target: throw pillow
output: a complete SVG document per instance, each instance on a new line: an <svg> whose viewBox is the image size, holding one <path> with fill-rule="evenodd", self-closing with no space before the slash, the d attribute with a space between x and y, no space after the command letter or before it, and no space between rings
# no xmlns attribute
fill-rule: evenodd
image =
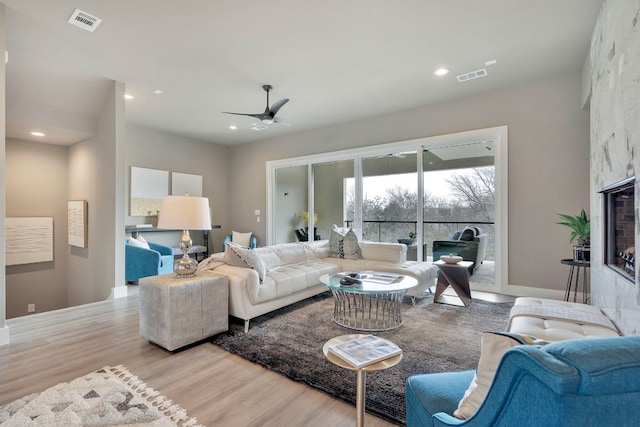
<svg viewBox="0 0 640 427"><path fill-rule="evenodd" d="M474 415L483 402L493 381L498 366L505 352L513 347L521 345L534 345L541 346L549 343L530 336L505 332L487 332L483 334L481 345L481 354L477 370L471 383L460 402L456 411L453 413L454 417L461 419L467 419Z"/></svg>
<svg viewBox="0 0 640 427"><path fill-rule="evenodd" d="M240 245L246 247L250 247L250 242L252 234L251 232L245 233L238 232L234 231L232 231L232 242Z"/></svg>
<svg viewBox="0 0 640 427"><path fill-rule="evenodd" d="M135 247L138 247L146 249L150 249L149 245L145 239L140 236L137 238L132 237L128 239L128 244Z"/></svg>
<svg viewBox="0 0 640 427"><path fill-rule="evenodd" d="M224 253L223 259L225 263L235 266L254 269L258 274L261 283L263 282L266 275L266 266L260 257L253 249L241 246L230 241L226 246L227 249Z"/></svg>
<svg viewBox="0 0 640 427"><path fill-rule="evenodd" d="M345 259L361 259L362 257L361 251L355 231L351 228L346 229L333 226L330 232L329 245L329 256L331 257Z"/></svg>

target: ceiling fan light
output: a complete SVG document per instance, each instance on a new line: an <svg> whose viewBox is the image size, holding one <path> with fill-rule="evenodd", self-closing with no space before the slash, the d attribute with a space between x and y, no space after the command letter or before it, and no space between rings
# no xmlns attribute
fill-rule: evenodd
<svg viewBox="0 0 640 427"><path fill-rule="evenodd" d="M273 124L274 122L274 120L269 118L266 118L261 120L261 122L264 124Z"/></svg>

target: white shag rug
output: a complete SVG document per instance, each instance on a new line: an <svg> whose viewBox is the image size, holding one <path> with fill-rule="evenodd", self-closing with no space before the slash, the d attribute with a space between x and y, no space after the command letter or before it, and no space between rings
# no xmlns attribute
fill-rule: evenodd
<svg viewBox="0 0 640 427"><path fill-rule="evenodd" d="M81 426L174 427L202 427L181 408L146 385L123 366L119 365L114 367L106 367L67 383L61 383L40 393L35 393L14 401L0 408L0 427L56 426L64 427Z"/></svg>

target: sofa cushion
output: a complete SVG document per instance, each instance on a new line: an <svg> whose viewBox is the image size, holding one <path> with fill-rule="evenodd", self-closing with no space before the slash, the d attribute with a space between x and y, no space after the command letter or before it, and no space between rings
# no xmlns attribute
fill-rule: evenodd
<svg viewBox="0 0 640 427"><path fill-rule="evenodd" d="M547 341L542 341L530 336L505 332L488 332L483 334L481 346L481 354L477 370L468 388L460 402L457 409L453 414L456 418L463 419L468 419L478 410L485 398L488 392L502 357L506 351L513 347L521 345L535 345L539 346L546 345Z"/></svg>
<svg viewBox="0 0 640 427"><path fill-rule="evenodd" d="M256 253L260 256L268 269L273 269L284 265L304 263L313 260L317 260L318 258L314 251L309 248L306 244L296 243L283 243L285 244L280 244L256 249Z"/></svg>
<svg viewBox="0 0 640 427"><path fill-rule="evenodd" d="M511 311L507 331L534 336L549 341L556 341L581 338L612 337L620 335L607 316L597 307L585 304L530 297L518 297L515 302L514 307ZM531 314L527 315L519 309L523 307L531 308ZM564 312L569 318L563 318L558 315ZM601 322L596 322L599 318Z"/></svg>
<svg viewBox="0 0 640 427"><path fill-rule="evenodd" d="M355 231L350 227L346 232L343 228L339 228L334 225L330 231L329 248L329 253L330 257L346 259L361 259L362 257L361 251Z"/></svg>
<svg viewBox="0 0 640 427"><path fill-rule="evenodd" d="M264 281L266 273L266 268L261 258L257 255L253 249L244 247L232 242L228 242L226 247L230 250L225 250L223 259L225 263L235 266L254 269L258 274L260 281Z"/></svg>

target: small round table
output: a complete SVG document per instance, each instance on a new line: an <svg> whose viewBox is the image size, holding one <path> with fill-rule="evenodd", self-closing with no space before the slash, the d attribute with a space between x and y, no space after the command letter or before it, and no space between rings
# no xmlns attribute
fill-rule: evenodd
<svg viewBox="0 0 640 427"><path fill-rule="evenodd" d="M334 274L327 274L320 277L320 281L331 289L334 299L334 311L332 319L334 323L349 329L368 332L378 332L391 330L400 327L403 323L401 311L403 298L407 290L417 285L418 281L412 277L394 273L370 271L358 271L362 283L351 286L340 285L340 281L346 273Z"/></svg>
<svg viewBox="0 0 640 427"><path fill-rule="evenodd" d="M336 365L346 369L357 371L356 406L356 427L364 427L365 402L366 384L366 372L386 369L396 365L404 358L402 353L381 361L358 369L339 357L329 351L329 347L341 343L364 336L361 334L350 334L336 337L331 339L324 344L323 348L323 352L326 358L331 362Z"/></svg>
<svg viewBox="0 0 640 427"><path fill-rule="evenodd" d="M567 282L564 301L569 301L571 289L575 271L574 297L573 302L576 302L576 298L580 277L580 269L583 268L583 282L582 286L583 296L583 303L587 303L588 274L587 270L590 266L590 261L585 261L581 260L577 261L572 259L562 259L560 263L571 266Z"/></svg>

